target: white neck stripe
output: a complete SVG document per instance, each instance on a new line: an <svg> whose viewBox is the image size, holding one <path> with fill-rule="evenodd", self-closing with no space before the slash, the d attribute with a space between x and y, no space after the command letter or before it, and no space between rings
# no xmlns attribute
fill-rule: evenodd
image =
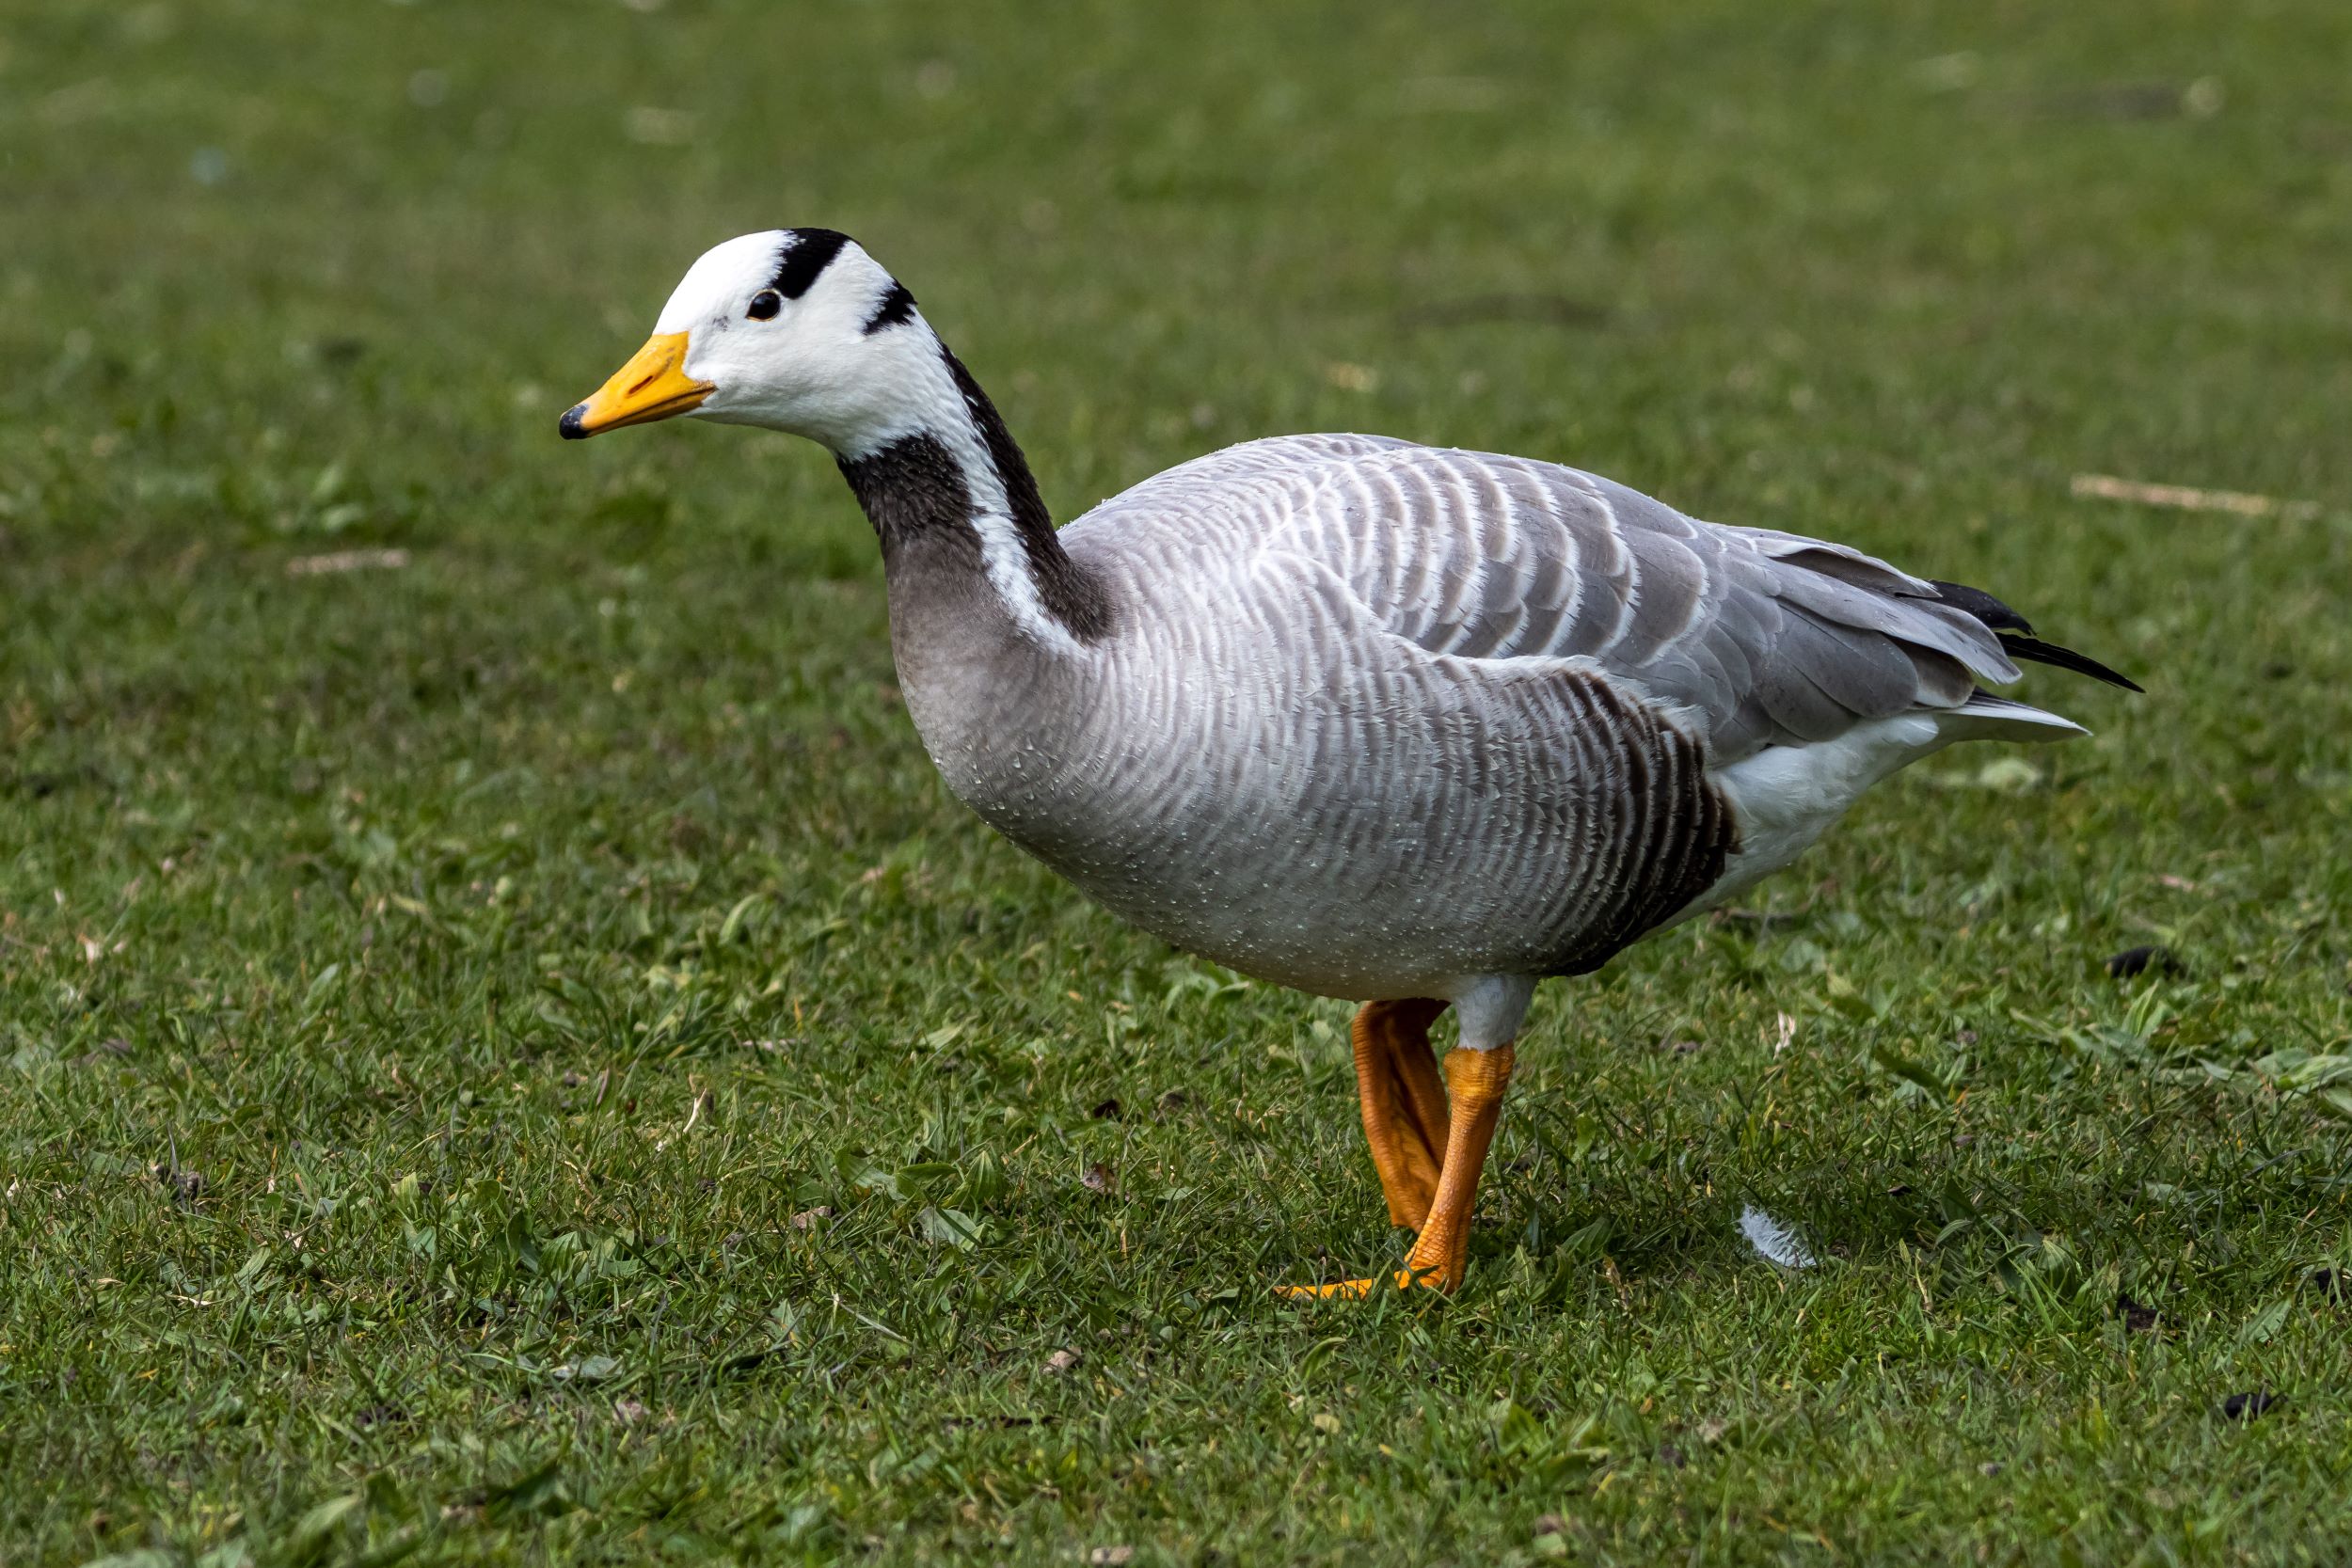
<svg viewBox="0 0 2352 1568"><path fill-rule="evenodd" d="M1000 602L1024 636L1057 654L1077 655L1084 647L1067 626L1046 607L1002 476L998 471L972 410L948 370L943 346L925 324L919 332L903 333L924 364L907 367L912 384L899 419L887 432L866 432L851 460L916 435L928 436L941 444L962 474L972 510L969 520L978 537L984 571Z"/></svg>

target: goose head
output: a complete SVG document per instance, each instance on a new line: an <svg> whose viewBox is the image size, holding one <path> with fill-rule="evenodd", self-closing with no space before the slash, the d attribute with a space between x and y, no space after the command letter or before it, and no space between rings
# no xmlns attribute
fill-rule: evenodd
<svg viewBox="0 0 2352 1568"><path fill-rule="evenodd" d="M582 438L617 428L681 416L776 429L816 439L844 458L854 458L928 422L944 389L939 346L915 311L914 297L850 238L831 230L800 228L743 235L716 245L692 263L669 298L646 344L592 395L562 415L559 429L565 438Z"/></svg>
<svg viewBox="0 0 2352 1568"><path fill-rule="evenodd" d="M1005 630L1029 646L1066 654L1108 632L1112 612L1106 590L1062 549L1032 473L992 403L920 315L913 296L853 241L834 230L801 228L741 236L712 248L692 264L669 299L647 343L592 396L563 414L559 429L567 439L679 416L771 428L812 438L830 450L880 536L887 574L918 558L937 569L893 581L922 580L936 596L984 592L1004 613L962 621Z"/></svg>

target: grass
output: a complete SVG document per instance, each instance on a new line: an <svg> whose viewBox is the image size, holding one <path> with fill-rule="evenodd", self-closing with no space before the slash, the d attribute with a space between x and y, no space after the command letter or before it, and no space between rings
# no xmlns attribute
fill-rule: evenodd
<svg viewBox="0 0 2352 1568"><path fill-rule="evenodd" d="M1794 6L986 8L927 3L215 6L26 0L0 19L0 1560L57 1564L781 1560L1283 1561L2331 1561L2352 1542L2352 1325L2312 1274L2352 1265L2352 1095L2327 1081L2352 1034L2352 123L2342 91L2352 14L2334 5ZM1952 752L1885 786L1747 918L1679 930L1538 1001L1459 1299L1289 1307L1267 1285L1396 1258L1353 1113L1343 1006L1237 982L1121 927L986 832L944 794L896 702L871 538L822 453L774 436L675 426L566 448L552 420L636 345L684 262L721 236L793 221L850 229L901 275L1004 407L1061 516L1193 452L1272 431L1349 427L1574 460L1710 516L1825 533L2012 596L2051 633L2144 676L2145 700L2042 673L2026 688L2100 732L2067 749ZM2086 470L2309 502L2257 518L2072 496ZM1750 1201L1802 1228L1822 1266L1780 1274L1739 1236ZM2100 959L2153 942L2185 966L2118 982ZM296 572L351 549L403 564Z"/></svg>

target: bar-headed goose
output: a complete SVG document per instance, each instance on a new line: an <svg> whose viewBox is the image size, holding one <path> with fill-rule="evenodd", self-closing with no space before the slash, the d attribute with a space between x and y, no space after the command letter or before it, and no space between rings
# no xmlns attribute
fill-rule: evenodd
<svg viewBox="0 0 2352 1568"><path fill-rule="evenodd" d="M1984 592L1915 578L1846 546L1776 531L1702 523L1609 480L1541 461L1351 435L1274 436L1211 453L1147 480L1057 531L998 412L893 277L842 233L798 228L731 239L692 263L637 356L560 421L567 438L678 415L787 430L828 447L881 538L899 685L921 737L953 792L1010 840L1147 931L1244 974L1361 1004L1353 1030L1363 1123L1394 1223L1421 1231L1395 1283L1453 1287L1462 1278L1473 1197L1535 983L1593 971L1632 942L1722 902L1798 856L1872 783L1957 739L2049 740L2084 733L2069 720L1984 691L2031 658L2131 686L2094 661L2033 638L2025 620ZM1457 1008L1460 1042L1438 1068L1426 1031L1447 1005ZM1311 1289L1361 1294L1363 1279Z"/></svg>

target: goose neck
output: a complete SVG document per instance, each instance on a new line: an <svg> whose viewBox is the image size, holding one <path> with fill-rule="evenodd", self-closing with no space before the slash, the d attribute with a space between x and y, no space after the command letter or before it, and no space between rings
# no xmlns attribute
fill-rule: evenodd
<svg viewBox="0 0 2352 1568"><path fill-rule="evenodd" d="M897 621L901 609L928 616L985 614L1044 654L1073 656L1110 630L1111 608L1104 584L1072 557L1060 542L1027 464L993 405L955 356L939 343L936 360L912 402L919 411L915 420L836 455L840 469L878 533Z"/></svg>

